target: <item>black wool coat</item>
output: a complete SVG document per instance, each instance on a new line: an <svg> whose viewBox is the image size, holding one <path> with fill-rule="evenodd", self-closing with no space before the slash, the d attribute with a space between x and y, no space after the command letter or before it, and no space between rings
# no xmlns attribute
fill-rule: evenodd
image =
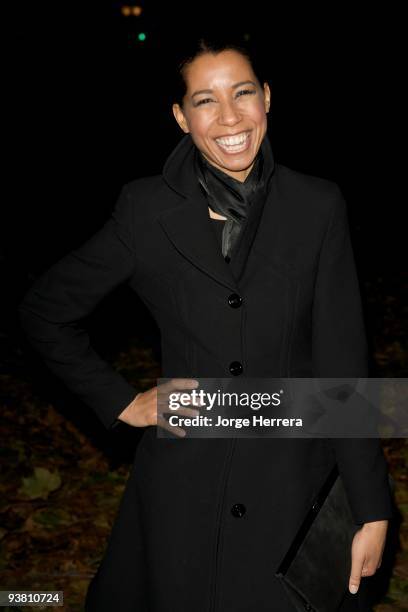
<svg viewBox="0 0 408 612"><path fill-rule="evenodd" d="M29 339L53 372L97 414L107 429L115 426L117 417L138 391L94 351L80 322L114 287L127 282L152 312L162 335L162 377L232 377L234 372L243 377L367 377L367 350L359 289L349 232L346 203L336 182L303 174L275 162L267 135L260 146L274 165L266 203L252 213L234 263L224 261L209 218L207 202L194 175L193 156L195 145L187 133L167 159L162 174L136 179L124 185L110 218L88 241L65 256L35 281L20 304L21 323ZM100 567L88 590L86 612L250 612L294 612L274 574L311 501L333 465L337 460L356 524L391 517L393 512L385 461L379 439L204 439L157 437L156 427L147 427L136 452L119 511ZM230 511L236 503L245 505L245 513L239 517ZM230 306L232 293L243 298L239 307Z"/></svg>

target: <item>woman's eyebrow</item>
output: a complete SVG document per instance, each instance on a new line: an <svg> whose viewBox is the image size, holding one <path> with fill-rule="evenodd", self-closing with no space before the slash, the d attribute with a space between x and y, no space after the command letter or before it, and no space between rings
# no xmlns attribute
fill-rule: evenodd
<svg viewBox="0 0 408 612"><path fill-rule="evenodd" d="M234 89L245 84L251 84L255 86L256 86L255 82L254 82L250 80L245 80L247 81L242 81L235 84L231 86L231 89ZM199 90L193 93L191 97L193 97L199 94L208 93L213 93L213 89L202 89L204 90Z"/></svg>

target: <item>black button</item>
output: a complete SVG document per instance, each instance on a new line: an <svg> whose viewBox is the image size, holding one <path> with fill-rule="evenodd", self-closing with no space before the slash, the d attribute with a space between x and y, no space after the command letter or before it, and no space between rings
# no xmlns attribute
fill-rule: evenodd
<svg viewBox="0 0 408 612"><path fill-rule="evenodd" d="M243 504L237 503L232 506L231 511L232 515L238 518L242 517L245 514L246 510L245 506Z"/></svg>
<svg viewBox="0 0 408 612"><path fill-rule="evenodd" d="M320 506L318 502L315 502L312 507L312 509L314 512L318 512L320 508Z"/></svg>
<svg viewBox="0 0 408 612"><path fill-rule="evenodd" d="M234 375L238 375L242 373L243 369L243 367L241 363L237 361L232 361L229 367L229 371Z"/></svg>
<svg viewBox="0 0 408 612"><path fill-rule="evenodd" d="M226 255L224 259L225 259L226 263L229 263L230 261L230 256Z"/></svg>
<svg viewBox="0 0 408 612"><path fill-rule="evenodd" d="M241 306L243 300L241 296L236 293L232 293L228 298L228 304L233 308L237 308Z"/></svg>

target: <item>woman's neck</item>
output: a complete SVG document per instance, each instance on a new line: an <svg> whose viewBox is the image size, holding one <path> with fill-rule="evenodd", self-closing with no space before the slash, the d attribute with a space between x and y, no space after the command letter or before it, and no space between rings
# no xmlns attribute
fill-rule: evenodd
<svg viewBox="0 0 408 612"><path fill-rule="evenodd" d="M226 220L227 218L220 215L214 211L209 207L208 208L210 217L214 219L217 219Z"/></svg>

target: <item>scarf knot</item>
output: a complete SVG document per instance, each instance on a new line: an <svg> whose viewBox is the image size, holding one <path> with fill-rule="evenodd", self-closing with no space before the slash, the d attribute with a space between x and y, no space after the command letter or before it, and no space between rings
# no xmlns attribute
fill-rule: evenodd
<svg viewBox="0 0 408 612"><path fill-rule="evenodd" d="M266 168L265 158L260 147L251 170L244 182L237 180L209 163L198 148L196 148L194 162L197 178L202 189L207 198L210 208L226 218L222 235L222 254L228 263L238 243L239 238L246 223L255 199L259 197L265 200L268 181L272 168Z"/></svg>

